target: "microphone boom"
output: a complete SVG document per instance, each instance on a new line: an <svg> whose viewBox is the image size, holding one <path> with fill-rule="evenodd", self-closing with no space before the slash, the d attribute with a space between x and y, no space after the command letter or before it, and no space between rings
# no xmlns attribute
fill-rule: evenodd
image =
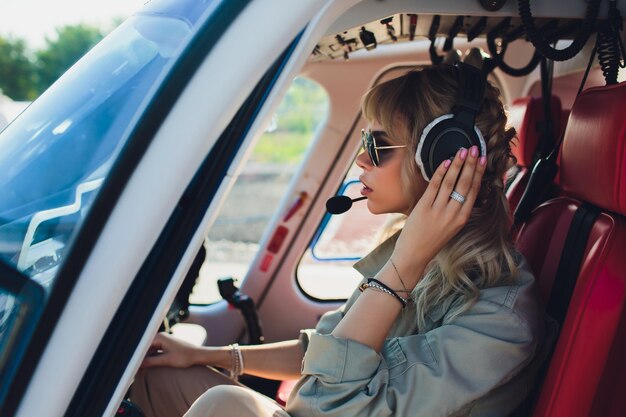
<svg viewBox="0 0 626 417"><path fill-rule="evenodd" d="M352 199L349 197L341 195L333 197L327 200L326 205L327 211L331 214L341 214L349 210L352 206L353 202L360 201L367 198L365 196L354 199Z"/></svg>

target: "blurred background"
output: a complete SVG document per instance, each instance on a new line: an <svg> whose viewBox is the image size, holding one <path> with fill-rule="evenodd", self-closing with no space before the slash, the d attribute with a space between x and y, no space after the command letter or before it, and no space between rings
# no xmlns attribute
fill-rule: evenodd
<svg viewBox="0 0 626 417"><path fill-rule="evenodd" d="M109 0L105 1L83 0L56 0L52 2L46 2L39 0L1 0L0 5L0 130L53 83L64 72L107 34L146 2L146 0Z"/></svg>

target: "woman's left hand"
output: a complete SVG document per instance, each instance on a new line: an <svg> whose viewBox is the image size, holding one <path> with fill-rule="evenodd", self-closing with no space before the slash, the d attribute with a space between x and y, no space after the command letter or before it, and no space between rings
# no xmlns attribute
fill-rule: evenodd
<svg viewBox="0 0 626 417"><path fill-rule="evenodd" d="M442 163L434 173L426 190L410 214L397 241L395 249L391 257L396 266L404 272L403 276L414 278L410 285L415 285L420 277L414 275L421 275L427 265L435 256L463 227L467 223L479 191L486 164L486 157L479 157L479 149L474 146L468 150L460 149L451 163L448 159ZM453 191L466 198L462 203L450 197Z"/></svg>

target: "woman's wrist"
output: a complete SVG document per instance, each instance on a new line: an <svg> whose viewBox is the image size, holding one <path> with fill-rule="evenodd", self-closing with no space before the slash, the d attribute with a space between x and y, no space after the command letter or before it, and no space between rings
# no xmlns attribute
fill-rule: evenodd
<svg viewBox="0 0 626 417"><path fill-rule="evenodd" d="M406 279L405 276L400 274L400 269L396 267L393 261L390 258L383 266L375 276L368 278L374 278L376 280L381 284L385 286L403 298L409 298L412 291L415 286L415 279ZM367 282L371 281L371 279Z"/></svg>
<svg viewBox="0 0 626 417"><path fill-rule="evenodd" d="M230 347L198 347L192 354L193 358L193 362L195 365L212 366L223 368L230 368Z"/></svg>
<svg viewBox="0 0 626 417"><path fill-rule="evenodd" d="M205 347L196 347L191 353L193 365L209 365L209 349L211 348Z"/></svg>
<svg viewBox="0 0 626 417"><path fill-rule="evenodd" d="M389 266L396 277L397 282L407 290L412 291L423 275L426 265L422 260L417 257L411 259L406 257L398 256L394 253L389 259L386 266Z"/></svg>

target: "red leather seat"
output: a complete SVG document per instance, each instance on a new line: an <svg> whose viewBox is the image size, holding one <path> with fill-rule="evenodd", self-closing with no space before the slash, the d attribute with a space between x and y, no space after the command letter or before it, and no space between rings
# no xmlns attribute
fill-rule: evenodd
<svg viewBox="0 0 626 417"><path fill-rule="evenodd" d="M579 273L566 316L534 412L533 417L614 417L626 415L626 146L626 119L624 111L626 100L626 82L618 85L588 89L581 94L574 103L566 130L561 156L560 179L562 194L535 209L531 218L519 231L517 245L528 260L537 277L542 296L547 300L551 291L560 291L553 284L569 225L577 208L585 202L593 204L601 210L593 224L585 248Z"/></svg>
<svg viewBox="0 0 626 417"><path fill-rule="evenodd" d="M541 137L541 124L544 120L543 100L538 97L523 97L515 100L509 108L508 115L509 124L516 129L517 137L512 148L512 153L517 159L518 170L506 193L512 213L514 211L526 187L534 161L535 153ZM562 114L561 103L558 97L552 96L551 105L553 129L554 135L557 141L564 128Z"/></svg>

